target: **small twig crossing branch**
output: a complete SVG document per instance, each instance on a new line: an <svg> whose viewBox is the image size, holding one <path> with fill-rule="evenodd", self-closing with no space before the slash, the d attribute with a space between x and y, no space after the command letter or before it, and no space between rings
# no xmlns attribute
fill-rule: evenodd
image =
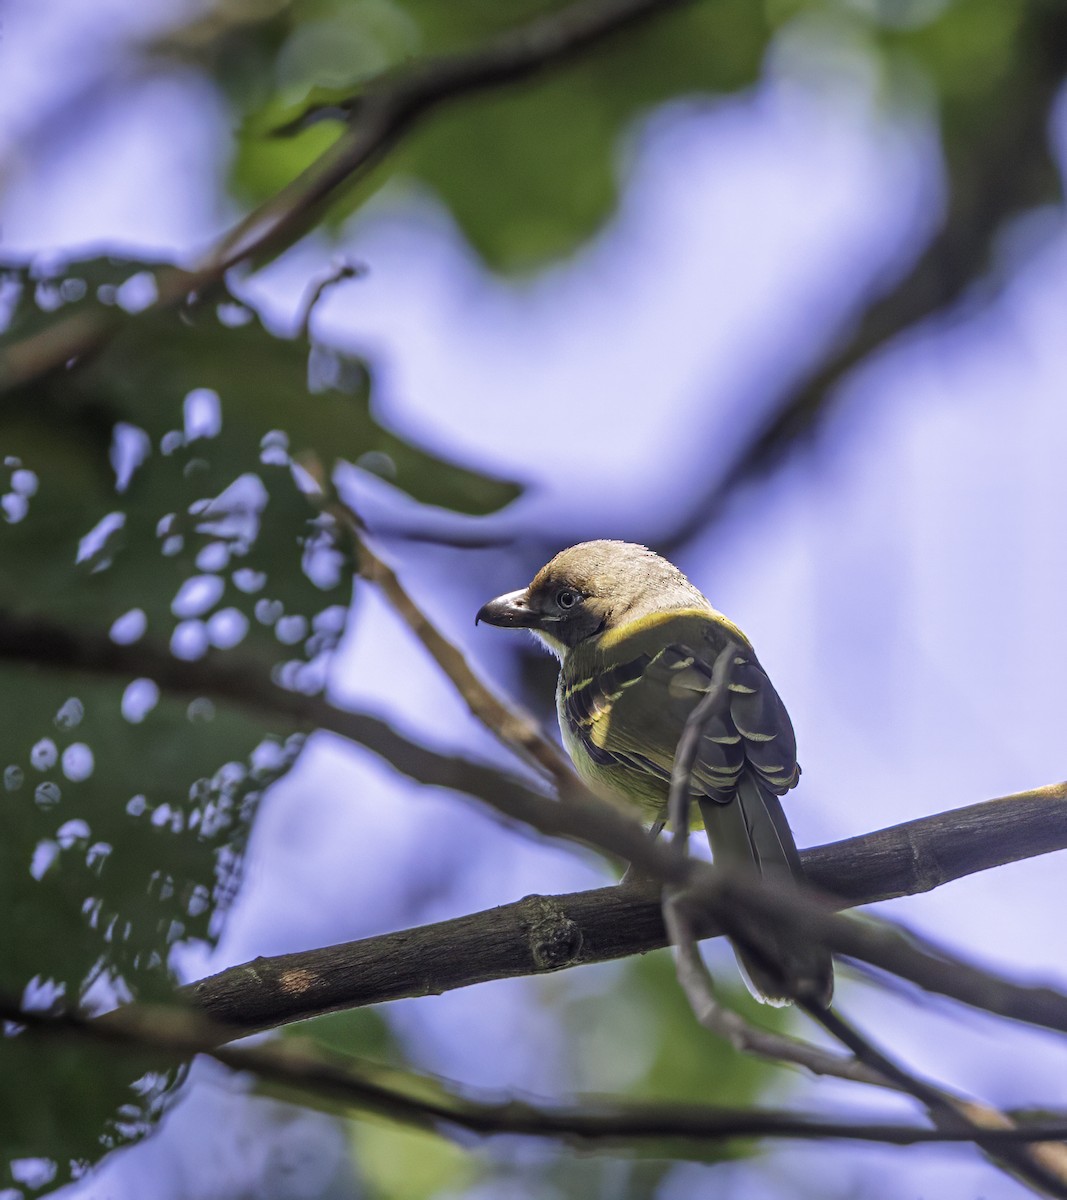
<svg viewBox="0 0 1067 1200"><path fill-rule="evenodd" d="M712 979L700 955L695 934L687 912L685 889L669 884L663 888L663 918L674 948L677 978L698 1021L715 1034L727 1037L735 1046L785 1062L798 1063L815 1072L901 1090L922 1103L938 1127L973 1132L976 1143L988 1152L992 1146L980 1137L983 1125L962 1109L957 1100L942 1089L905 1070L829 1008L797 995L798 1004L826 1031L852 1051L853 1058L845 1059L800 1041L754 1030L739 1014L722 1009L715 998ZM739 647L728 638L716 659L707 692L687 718L674 758L668 806L675 853L684 858L688 853L692 773L707 726L722 710L730 664ZM1067 1199L1067 1164L1049 1156L1039 1157L1031 1147L1021 1146L1002 1150L1003 1164L1028 1183L1056 1197ZM749 952L762 950L745 938ZM741 920L737 929L744 932L749 922ZM1007 1119L994 1109L993 1118Z"/></svg>
<svg viewBox="0 0 1067 1200"><path fill-rule="evenodd" d="M888 1085L885 1078L854 1058L843 1057L797 1038L775 1033L751 1024L738 1012L719 1004L715 997L713 982L698 948L698 941L692 919L680 897L672 896L664 905L663 912L666 928L675 951L677 976L695 1017L702 1026L727 1041L737 1050L772 1062L796 1065L814 1074L881 1086Z"/></svg>
<svg viewBox="0 0 1067 1200"><path fill-rule="evenodd" d="M688 852L688 844L691 804L691 777L702 738L709 723L722 708L731 660L740 647L728 637L715 660L706 693L688 717L677 746L672 766L672 773L668 801L668 815L673 834L672 847L675 853L684 857Z"/></svg>

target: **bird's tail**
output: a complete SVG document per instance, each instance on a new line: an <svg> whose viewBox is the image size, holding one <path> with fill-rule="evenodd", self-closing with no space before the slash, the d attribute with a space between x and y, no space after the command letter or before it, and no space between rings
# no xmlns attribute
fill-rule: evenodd
<svg viewBox="0 0 1067 1200"><path fill-rule="evenodd" d="M714 859L721 866L754 872L778 889L795 888L804 877L799 855L778 797L747 769L742 776L734 798L726 805L704 798L698 800ZM735 944L735 950L745 978L756 997L772 1004L784 1004L801 996L828 1006L833 993L833 964L829 950L815 943L805 944L788 935L776 937L769 930L760 954Z"/></svg>

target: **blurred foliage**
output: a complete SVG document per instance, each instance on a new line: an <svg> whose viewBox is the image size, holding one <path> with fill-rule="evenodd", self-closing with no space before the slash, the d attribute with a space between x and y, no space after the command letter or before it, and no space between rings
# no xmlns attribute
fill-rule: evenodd
<svg viewBox="0 0 1067 1200"><path fill-rule="evenodd" d="M444 112L413 136L370 181L356 189L337 215L343 215L391 176L428 185L449 205L467 236L488 260L501 267L526 268L567 252L597 229L617 200L616 141L635 115L678 94L733 90L753 82L770 29L761 5L744 0L686 6L642 28L639 37L618 39L582 57L581 67ZM561 7L543 2L438 4L427 0L351 2L347 0L314 0L308 3L261 6L256 20L246 5L219 4L212 18L177 32L155 48L199 61L213 71L244 124L232 172L235 191L251 201L270 195L311 162L336 134L337 125L314 124L295 137L271 136L310 103L350 94L370 77L409 58L464 49L539 12Z"/></svg>
<svg viewBox="0 0 1067 1200"><path fill-rule="evenodd" d="M252 312L223 293L209 309L140 313L92 360L4 395L0 422L0 618L46 621L83 637L159 645L186 659L232 654L257 661L282 686L316 692L348 616L353 579L308 491L296 457L312 453L329 468L338 457L374 467L422 501L480 513L510 501L516 489L436 459L381 428L370 414L370 377L366 364L318 344L273 336ZM170 993L169 948L187 939L214 940L239 879L242 855L261 792L293 766L304 734L208 699L162 696L152 680L93 676L22 664L0 666L4 719L0 732L0 896L8 930L0 967L0 990L46 1003L61 998L160 997ZM49 1153L63 1163L91 1161L104 1146L142 1129L157 1106L164 1075L147 1087L123 1056L103 1056L88 1089L69 1084L71 1048L41 1057L36 1046L18 1041L3 1045L0 1110L15 1159ZM6 340L22 338L69 311L141 309L154 293L153 264L101 259L42 270L10 268L3 284L10 309ZM54 1121L42 1120L41 1105L19 1103L27 1093L65 1100Z"/></svg>
<svg viewBox="0 0 1067 1200"><path fill-rule="evenodd" d="M9 343L74 312L105 313L122 329L97 355L3 396L0 408L0 616L50 620L83 636L168 646L180 658L239 655L269 669L280 686L316 691L348 617L352 579L308 493L300 456L356 462L422 502L478 515L506 505L518 489L442 461L386 430L374 419L369 365L327 346L275 336L248 307L224 291L178 311L153 310L155 262L102 259L4 270L0 303ZM756 83L770 50L788 41L819 79L827 50L863 54L892 105L929 99L937 106L953 203L965 215L986 203L982 174L1008 169L991 146L1011 152L1010 170L1033 175L1018 204L1058 195L1058 181L1046 148L1027 136L1057 86L1063 6L1041 0L705 0L676 9L545 77L439 111L333 208L339 222L381 187L428 189L449 209L470 242L496 269L526 270L571 252L600 227L617 202L625 144L639 118L665 102L732 94ZM107 678L0 665L0 892L6 927L0 989L40 1002L167 995L172 947L190 939L213 941L239 880L242 856L261 793L297 761L302 734L202 698L179 702L146 679ZM353 99L367 80L416 58L468 48L535 15L563 7L559 0L218 0L147 48L149 56L191 64L216 83L239 127L229 168L232 191L248 204L274 194L338 136L337 120L320 120L293 137L276 131L310 106ZM757 1097L769 1074L696 1027L664 954L627 963L611 992L576 997L552 980L543 994L559 1006L561 1036L572 1046L573 1090L742 1104ZM46 1190L150 1126L176 1077L165 1065L10 1036L0 1046L0 1123L5 1131L1 1186ZM508 1168L480 1160L438 1137L368 1120L355 1127L355 1155L369 1195L421 1199L446 1188L458 1192ZM654 1196L668 1166L654 1158L543 1157L538 1168L551 1195ZM301 1030L326 1045L401 1066L406 1057L381 1016L355 1012Z"/></svg>
<svg viewBox="0 0 1067 1200"><path fill-rule="evenodd" d="M481 1174L473 1155L448 1138L429 1130L414 1129L383 1118L367 1117L349 1122L353 1164L367 1200L425 1200L443 1191L459 1191ZM364 1072L377 1064L381 1069L381 1082L397 1089L436 1100L445 1099L432 1077L412 1076L407 1054L386 1017L387 1009L365 1008L330 1014L282 1031L284 1038L308 1042L323 1051L357 1056ZM343 1106L323 1104L328 1111L346 1114Z"/></svg>
<svg viewBox="0 0 1067 1200"><path fill-rule="evenodd" d="M713 1090L715 1104L741 1107L754 1101L766 1084L766 1068L755 1058L739 1053L723 1039L710 1035L700 1027L677 981L673 959L669 951L657 951L624 964L625 980L611 994L572 1005L579 1040L596 1033L600 1040L600 1056L616 1070L610 1039L602 1033L604 1021L615 1019L615 1014L645 1030L643 1053L648 1057L643 1071L637 1075L629 1092L636 1098L708 1103ZM731 983L720 989L722 1002L756 1025L781 1031L789 1021L789 1011L760 1004L738 983L731 964ZM722 1157L722 1148L714 1148L714 1157Z"/></svg>
<svg viewBox="0 0 1067 1200"><path fill-rule="evenodd" d="M486 1172L473 1153L442 1135L383 1121L363 1120L353 1125L353 1156L369 1200L427 1200L441 1194L460 1194Z"/></svg>
<svg viewBox="0 0 1067 1200"><path fill-rule="evenodd" d="M388 181L429 188L446 204L472 245L497 269L525 270L572 251L598 229L618 201L622 142L638 116L669 100L732 93L755 83L768 49L783 33L810 51L812 77L825 70L827 45L863 54L881 76L887 101L909 104L919 95L938 103L954 190L973 187L973 146L1005 123L1035 85L1035 60L1043 54L1045 3L1029 0L708 0L679 7L631 35L615 38L541 80L474 99L438 112L335 208L331 220L342 219ZM351 101L368 79L416 58L472 48L495 33L564 4L530 0L504 5L475 0L446 5L426 0L219 0L209 12L153 44L152 51L197 64L217 80L242 128L232 163L231 186L245 201L261 201L291 180L331 143L341 128L336 121L313 122L291 137L276 134L308 108ZM1055 176L1046 171L1045 190L1055 193ZM930 90L914 87L918 71Z"/></svg>
<svg viewBox="0 0 1067 1200"><path fill-rule="evenodd" d="M622 967L622 977L608 992L571 1001L564 1012L576 1049L576 1089L586 1092L620 1094L635 1100L742 1106L753 1104L769 1084L770 1068L759 1060L734 1050L727 1042L700 1027L677 981L671 953L663 950L627 961ZM613 1178L621 1193L623 1177L628 1181L625 1195L634 1199L653 1196L672 1164L661 1151L651 1150L630 1157L625 1173L616 1166ZM789 1018L788 1011L760 1005L736 982L721 990L720 1000L759 1026L782 1029ZM716 1162L750 1153L744 1142L710 1143L703 1150L704 1161ZM701 1156L701 1147L689 1146L688 1157Z"/></svg>
<svg viewBox="0 0 1067 1200"><path fill-rule="evenodd" d="M605 985L590 992L588 976L580 979L568 972L531 983L557 1028L560 1045L566 1057L566 1093L563 1097L519 1096L537 1103L581 1103L585 1098L745 1106L756 1102L769 1083L770 1067L700 1028L677 982L671 954L663 950L598 969ZM578 1198L608 1194L618 1200L652 1200L674 1164L660 1147L634 1152L603 1145L578 1152L533 1154L519 1164L477 1143L470 1149L442 1135L375 1118L352 1122L354 1164L371 1200L427 1200L441 1194L457 1194L477 1184L480 1194L544 1194ZM333 1014L286 1031L286 1036L310 1040L323 1050L356 1054L362 1062L380 1062L387 1080L389 1067L402 1068L392 1086L407 1087L404 1070L419 1056L418 1046L409 1049L392 1033L388 1008ZM760 1005L739 985L721 988L721 1000L761 1027L783 1031L789 1021L789 1011ZM710 1163L751 1153L744 1141L708 1144L702 1158ZM699 1146L686 1147L687 1159L701 1158ZM492 983L485 988L484 1003L492 1005Z"/></svg>

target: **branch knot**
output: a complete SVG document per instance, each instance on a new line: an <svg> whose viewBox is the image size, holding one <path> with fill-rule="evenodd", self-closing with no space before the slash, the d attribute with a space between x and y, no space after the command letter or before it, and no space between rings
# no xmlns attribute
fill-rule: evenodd
<svg viewBox="0 0 1067 1200"><path fill-rule="evenodd" d="M526 927L531 957L538 972L552 971L579 964L584 942L582 930L552 898L531 894L521 901L523 923Z"/></svg>

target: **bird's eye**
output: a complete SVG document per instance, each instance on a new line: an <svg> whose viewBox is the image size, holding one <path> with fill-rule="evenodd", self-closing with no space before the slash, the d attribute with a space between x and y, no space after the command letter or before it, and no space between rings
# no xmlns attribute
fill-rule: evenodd
<svg viewBox="0 0 1067 1200"><path fill-rule="evenodd" d="M556 602L559 608L564 609L571 609L578 601L579 597L577 593L570 589L561 589L556 596Z"/></svg>

